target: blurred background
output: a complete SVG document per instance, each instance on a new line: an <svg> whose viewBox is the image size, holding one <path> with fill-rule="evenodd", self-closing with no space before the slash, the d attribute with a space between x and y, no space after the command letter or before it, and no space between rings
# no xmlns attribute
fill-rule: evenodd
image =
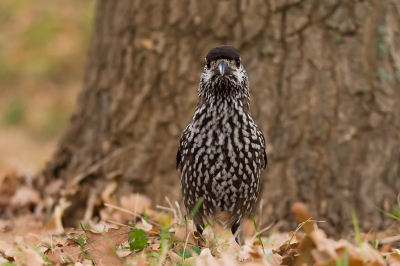
<svg viewBox="0 0 400 266"><path fill-rule="evenodd" d="M64 0L54 1L5 0L0 2L0 171L9 168L14 168L32 173L40 170L55 148L57 141L63 132L74 109L78 92L82 87L83 71L91 35L95 4L95 0L75 1Z"/></svg>

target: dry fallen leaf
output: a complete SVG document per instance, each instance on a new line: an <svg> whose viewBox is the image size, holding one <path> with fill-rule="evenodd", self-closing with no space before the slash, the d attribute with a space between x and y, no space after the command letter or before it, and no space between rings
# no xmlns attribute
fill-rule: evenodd
<svg viewBox="0 0 400 266"><path fill-rule="evenodd" d="M325 234L321 229L317 229L317 230L312 231L310 236L316 248L311 251L311 253L316 263L326 264L330 259L336 260L338 257L334 248L334 247Z"/></svg>
<svg viewBox="0 0 400 266"><path fill-rule="evenodd" d="M375 250L371 247L371 245L365 242L363 242L361 248L362 249L366 260L366 264L368 265L379 266L384 266L385 264L385 263L380 254Z"/></svg>
<svg viewBox="0 0 400 266"><path fill-rule="evenodd" d="M193 223L192 221L188 221L187 224L187 226L179 226L175 232L175 237L180 240L178 241L176 241L176 249L174 250L178 250L182 247L184 247L186 242L190 244L192 244L196 245L198 243L197 242L194 237Z"/></svg>
<svg viewBox="0 0 400 266"><path fill-rule="evenodd" d="M400 249L399 249L394 252L390 253L391 254L386 257L386 261L389 266L400 266Z"/></svg>
<svg viewBox="0 0 400 266"><path fill-rule="evenodd" d="M146 266L151 265L146 261L146 257L145 252L142 252L140 256L138 261L137 262L136 266Z"/></svg>
<svg viewBox="0 0 400 266"><path fill-rule="evenodd" d="M277 253L273 254L267 261L267 265L272 266L277 266L281 265L281 264L283 260L282 256Z"/></svg>
<svg viewBox="0 0 400 266"><path fill-rule="evenodd" d="M2 240L0 240L0 254L3 254L8 257L12 258L13 256L13 252L14 248L9 244Z"/></svg>
<svg viewBox="0 0 400 266"><path fill-rule="evenodd" d="M23 180L22 176L15 171L13 170L9 170L2 173L0 173L0 211L1 211L10 206L10 204L11 200L17 189L23 182Z"/></svg>
<svg viewBox="0 0 400 266"><path fill-rule="evenodd" d="M42 220L38 218L31 214L21 215L16 217L12 220L0 220L5 227L5 231L0 231L0 239L1 239L10 244L13 244L16 236L22 236L26 237L31 233L38 236L43 235L44 231L43 228L43 224Z"/></svg>
<svg viewBox="0 0 400 266"><path fill-rule="evenodd" d="M198 266L209 266L220 265L219 261L212 255L210 249L208 248L206 248L202 250L197 260L195 265Z"/></svg>
<svg viewBox="0 0 400 266"><path fill-rule="evenodd" d="M169 250L168 253L168 255L172 262L177 263L183 262L182 261L182 257L181 257L172 250Z"/></svg>
<svg viewBox="0 0 400 266"><path fill-rule="evenodd" d="M40 199L40 195L39 192L27 186L23 186L19 188L18 188L16 192L11 199L10 203L12 208L16 208L15 209L23 207L29 204L35 204L39 203Z"/></svg>
<svg viewBox="0 0 400 266"><path fill-rule="evenodd" d="M132 194L126 195L121 197L119 201L120 202L120 206L125 209L138 214L143 214L144 210L148 210L152 209L152 200L148 197L147 196L136 193L137 194Z"/></svg>
<svg viewBox="0 0 400 266"><path fill-rule="evenodd" d="M120 245L128 241L129 237L129 232L130 230L126 227L122 227L117 229L110 228L107 232L94 232L90 230L86 230L87 243L85 246L87 252L93 256L93 260L99 265L123 265L123 261L118 255L115 250Z"/></svg>
<svg viewBox="0 0 400 266"><path fill-rule="evenodd" d="M300 224L307 221L309 219L313 217L313 215L308 212L307 208L304 203L298 202L297 202L293 204L291 210L295 215L295 217L296 221ZM310 233L314 228L314 222L311 222L309 221L302 226L302 228L306 233Z"/></svg>
<svg viewBox="0 0 400 266"><path fill-rule="evenodd" d="M336 266L338 260L343 260L347 255L350 266L400 266L400 259L393 248L398 246L398 232L394 230L362 235L364 242L361 249L352 244L352 240L329 240L322 230L315 230L310 222L304 225L305 231L313 231L308 235L300 230L293 238L293 232L289 233L270 232L269 237L261 236L264 247L264 251L256 238L252 238L255 233L252 220L246 219L244 227L250 229L244 233L246 245L239 247L230 232L226 234L222 227L217 225L213 229L209 225L204 232L207 242L202 241L194 230L192 221L179 224L171 224L170 215L154 210L150 198L137 194L124 195L117 201L116 182L110 182L102 194L102 199L121 207L129 212L141 214L146 210L148 222L116 208L104 208L100 210L102 216L115 222L126 223L129 219L136 223L135 227L145 229L148 238L147 244L141 252L124 249L128 244L130 227L118 227L113 223L89 221L85 229L68 229L66 234L61 219L68 202L61 199L45 229L43 225L45 209L39 206L49 206L46 200L40 198L38 191L31 189L28 181L19 175L0 175L0 208L10 209L15 216L8 220L0 219L0 265L9 261L17 265L45 265L40 252L44 253L53 265L64 265L73 264L78 266L89 265L134 265L145 266L156 263L168 266L177 265L203 265L208 266L221 265L225 266L238 265L256 266L265 265L299 265ZM163 262L158 261L165 247L161 243L161 228L157 225L170 226L168 239L170 244ZM295 203L292 208L299 223L303 222L311 217L303 203ZM35 207L35 215L18 215L16 209L27 205ZM381 238L379 244L388 243L376 251L367 243ZM180 255L184 246L193 255L184 261ZM61 182L48 185L48 190L60 190ZM196 246L200 239L202 247ZM58 235L48 235L49 231ZM148 43L150 49L153 44ZM6 212L3 217L8 217Z"/></svg>
<svg viewBox="0 0 400 266"><path fill-rule="evenodd" d="M242 265L247 266L264 266L264 263L261 261L248 261L250 262L246 262Z"/></svg>
<svg viewBox="0 0 400 266"><path fill-rule="evenodd" d="M15 252L14 257L17 265L23 265L38 266L42 266L46 264L42 257L38 254L38 252L34 250L31 246L25 245L19 245L19 247L18 252Z"/></svg>
<svg viewBox="0 0 400 266"><path fill-rule="evenodd" d="M64 246L60 245L56 247L52 250L48 250L45 254L48 258L53 264L61 264L66 262L67 261L71 262L71 263L79 261L83 257L81 253L81 248L78 244L74 243L75 244L68 244Z"/></svg>

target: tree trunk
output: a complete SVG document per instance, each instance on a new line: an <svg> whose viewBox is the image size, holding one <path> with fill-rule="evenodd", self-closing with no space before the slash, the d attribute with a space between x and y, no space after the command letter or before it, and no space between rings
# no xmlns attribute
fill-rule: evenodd
<svg viewBox="0 0 400 266"><path fill-rule="evenodd" d="M264 221L282 220L287 230L295 228L290 208L292 203L299 201L305 202L316 219L327 221L319 225L332 234L352 229L351 212L355 210L362 230L378 229L387 225L388 220L375 206L391 212L400 188L400 33L400 4L399 0L343 1L338 0L286 1L277 0L185 1L174 0L120 1L99 0L83 89L79 97L77 110L53 157L44 170L42 184L62 180L64 195L72 195L69 217L82 218L88 193L93 186L100 194L108 182L117 182L116 195L138 192L150 195L156 204L163 204L167 195L171 201L181 201L178 172L174 169L180 134L190 121L197 102L197 89L206 54L211 48L221 44L231 44L241 52L243 64L249 75L252 102L251 113L266 137L268 161L267 171L262 172L264 209L262 213Z"/></svg>

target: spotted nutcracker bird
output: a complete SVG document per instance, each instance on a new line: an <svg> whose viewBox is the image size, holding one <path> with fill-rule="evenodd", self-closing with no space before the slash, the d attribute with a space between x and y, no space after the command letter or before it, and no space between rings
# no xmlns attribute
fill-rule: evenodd
<svg viewBox="0 0 400 266"><path fill-rule="evenodd" d="M201 75L198 91L199 100L192 119L181 136L177 157L177 168L181 173L181 188L183 195L183 200L187 213L191 213L196 203L202 198L202 204L193 218L195 227L199 234L203 232L205 223L216 221L220 222L225 228L230 227L238 243L237 233L244 219L251 211L258 198L260 189L260 171L266 167L267 159L263 134L253 120L250 113L250 101L249 84L247 74L241 63L241 56L233 46L223 45L211 49L205 58L206 64Z"/></svg>

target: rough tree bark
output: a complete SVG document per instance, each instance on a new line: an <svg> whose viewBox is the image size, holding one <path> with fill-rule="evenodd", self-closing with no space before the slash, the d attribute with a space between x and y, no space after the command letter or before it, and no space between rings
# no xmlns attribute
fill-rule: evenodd
<svg viewBox="0 0 400 266"><path fill-rule="evenodd" d="M83 89L78 100L78 106L68 129L43 173L42 184L61 180L64 194L76 192L68 216L82 218L88 191L94 187L100 194L107 182L116 182L118 195L133 192L140 192L151 196L156 203L164 203L164 196L180 201L179 176L175 169L175 158L180 134L190 120L197 102L197 87L208 49L221 44L231 44L241 52L243 64L249 73L253 116L266 137L269 165L263 175L263 221L282 220L287 229L295 227L290 210L291 204L297 201L305 202L317 219L326 221L322 226L331 234L352 228L351 211L355 209L363 230L387 226L384 215L375 209L375 205L389 211L393 209L400 186L400 34L400 4L398 0L386 1L324 0L298 1L265 0L196 1L162 0L130 1L99 0Z"/></svg>

